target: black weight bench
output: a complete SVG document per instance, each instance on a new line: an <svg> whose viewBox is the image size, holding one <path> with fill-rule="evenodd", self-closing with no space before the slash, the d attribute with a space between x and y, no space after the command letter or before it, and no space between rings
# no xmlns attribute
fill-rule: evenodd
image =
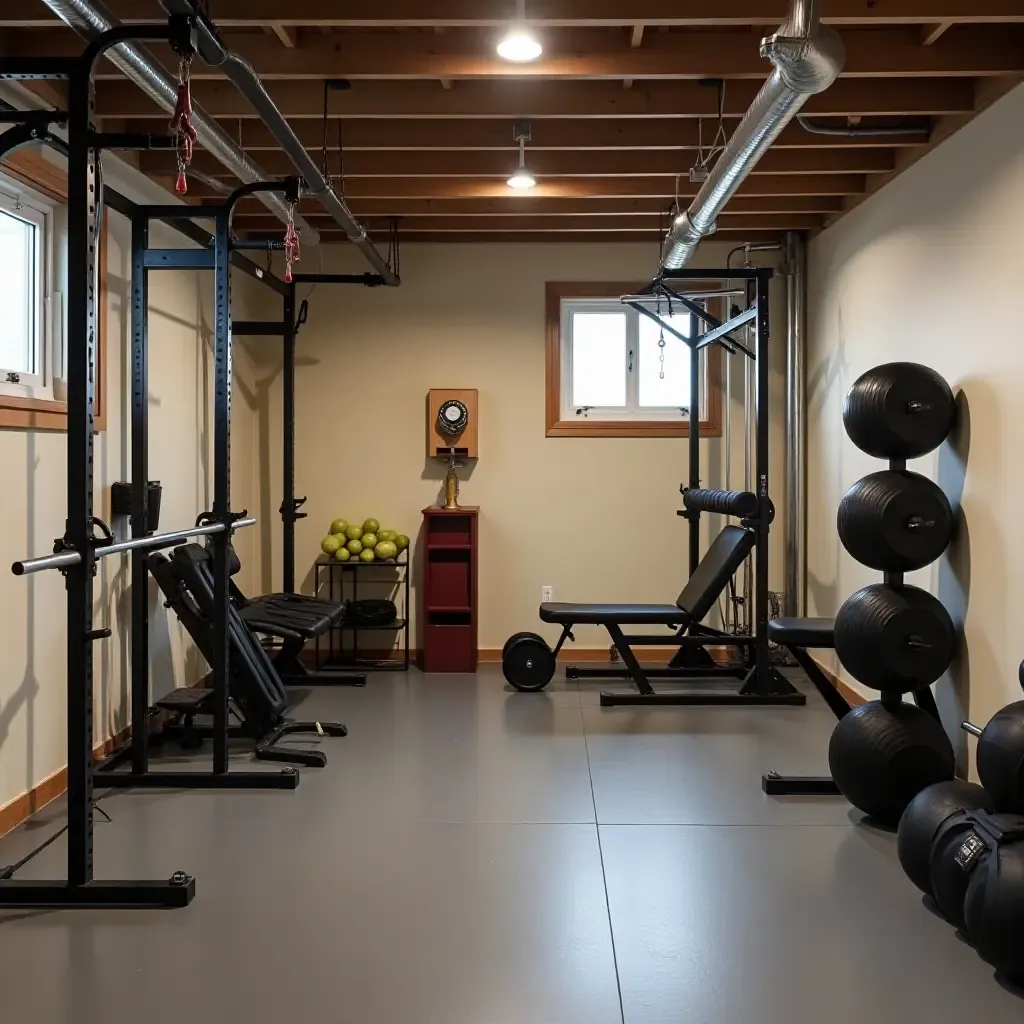
<svg viewBox="0 0 1024 1024"><path fill-rule="evenodd" d="M768 622L768 635L773 642L786 649L795 659L836 717L840 719L851 709L848 703L808 652L809 649L834 649L834 620L826 618L805 618L783 617ZM771 770L762 776L762 790L769 795L838 795L839 791L831 776L812 777L798 776L784 776Z"/></svg>
<svg viewBox="0 0 1024 1024"><path fill-rule="evenodd" d="M791 653L838 720L843 718L851 709L850 704L809 654L808 649L834 649L834 620L826 618L794 618L784 617L768 621L768 632L770 639ZM839 791L831 776L813 777L784 776L772 770L762 776L762 789L768 795L838 795ZM938 710L930 687L913 691L914 699L918 706L938 718Z"/></svg>
<svg viewBox="0 0 1024 1024"><path fill-rule="evenodd" d="M290 593L274 593L249 599L231 578L230 597L241 618L252 631L275 640L273 663L284 683L351 685L361 686L366 684L366 673L327 670L309 671L299 658L307 643L337 627L344 618L345 605L322 598ZM242 567L235 551L231 547L229 566L230 577L236 576Z"/></svg>
<svg viewBox="0 0 1024 1024"><path fill-rule="evenodd" d="M674 605L626 604L543 603L538 611L542 621L564 627L554 653L558 653L575 625L604 625L623 663L623 668L597 668L566 667L567 678L631 678L637 690L630 692L602 692L601 706L632 705L803 705L806 698L763 659L760 666L751 655L757 637L736 637L701 624L756 544L754 530L730 524L720 532L685 585ZM740 689L696 690L657 692L650 683L651 677L680 679L728 677L742 680ZM633 644L678 647L667 667L643 667L633 651ZM718 665L705 649L713 645L729 645L747 648L748 658L739 665ZM668 626L676 631L670 635L625 635L622 626Z"/></svg>
<svg viewBox="0 0 1024 1024"><path fill-rule="evenodd" d="M233 712L241 724L231 732L253 740L256 759L321 767L326 764L326 755L320 751L300 750L280 745L280 740L287 735L302 733L324 736L346 736L347 728L339 723L300 722L287 719L288 694L271 660L233 605L229 605L228 627L230 648L229 695ZM169 557L157 551L146 558L147 567L165 595L167 607L172 608L208 662L213 658L213 576L208 555L199 544L186 544L173 549ZM182 730L188 742L209 732L195 724L194 717L206 711L202 691L175 692L163 700L165 709L179 714L183 718Z"/></svg>

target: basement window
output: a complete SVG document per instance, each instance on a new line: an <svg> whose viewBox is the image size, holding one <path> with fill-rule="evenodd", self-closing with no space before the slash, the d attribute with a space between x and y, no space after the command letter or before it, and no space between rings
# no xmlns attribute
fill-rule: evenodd
<svg viewBox="0 0 1024 1024"><path fill-rule="evenodd" d="M0 311L0 394L22 398L54 399L54 380L60 377L62 365L63 297L54 287L57 267L54 239L61 217L56 203L15 179L0 175Z"/></svg>
<svg viewBox="0 0 1024 1024"><path fill-rule="evenodd" d="M690 351L685 342L635 310L617 300L628 288L604 296L560 294L552 297L550 289L564 287L549 285L548 436L678 436L688 434L691 379ZM708 380L718 372L718 353L713 348L710 361L703 352L700 359L699 397L702 434L716 433ZM693 316L686 311L663 311L663 318L670 327L689 338L698 329Z"/></svg>

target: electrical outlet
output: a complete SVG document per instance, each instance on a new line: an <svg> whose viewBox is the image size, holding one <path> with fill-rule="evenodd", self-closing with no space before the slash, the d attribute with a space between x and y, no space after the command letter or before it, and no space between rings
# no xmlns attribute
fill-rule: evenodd
<svg viewBox="0 0 1024 1024"><path fill-rule="evenodd" d="M554 601L554 588L551 586L542 586L541 591L541 603L549 603Z"/></svg>

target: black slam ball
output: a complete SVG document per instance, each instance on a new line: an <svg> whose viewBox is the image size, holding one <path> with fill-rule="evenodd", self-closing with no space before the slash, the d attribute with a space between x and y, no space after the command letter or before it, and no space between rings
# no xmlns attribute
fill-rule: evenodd
<svg viewBox="0 0 1024 1024"><path fill-rule="evenodd" d="M946 439L955 422L955 401L948 383L932 369L916 363L896 362L878 366L864 373L854 382L844 401L843 418L848 435L857 447L868 454L881 459L907 459L919 457L933 450Z"/></svg>
<svg viewBox="0 0 1024 1024"><path fill-rule="evenodd" d="M886 707L880 700L856 706L838 722L829 744L829 764L834 780L842 793L855 807L884 824L896 825L913 798L927 787L954 778L955 761L952 746L940 723L914 705L898 702Z"/></svg>
<svg viewBox="0 0 1024 1024"><path fill-rule="evenodd" d="M952 779L928 787L915 796L900 818L897 839L897 853L904 871L916 887L926 894L931 894L929 861L933 844L937 834L948 819L959 812L970 809L993 810L992 799L981 786L958 779Z"/></svg>
<svg viewBox="0 0 1024 1024"><path fill-rule="evenodd" d="M964 901L970 878L970 873L976 865L976 857L987 853L990 847L977 837L985 834L978 831L977 811L961 810L951 815L937 832L929 855L929 887L936 904L945 918L957 928L966 931L964 916Z"/></svg>
<svg viewBox="0 0 1024 1024"><path fill-rule="evenodd" d="M1010 813L1024 814L1024 700L1005 707L993 717L983 731L977 746L977 767L980 780L991 796L998 811Z"/></svg>
<svg viewBox="0 0 1024 1024"><path fill-rule="evenodd" d="M948 669L955 655L957 633L949 614L938 598L919 588L905 585L896 587L881 583L862 588L845 601L836 615L834 637L835 650L842 666L861 683L882 691L907 692L930 685Z"/></svg>
<svg viewBox="0 0 1024 1024"><path fill-rule="evenodd" d="M990 847L994 842L994 850L986 857L979 857L977 866L970 874L963 909L965 928L981 957L1008 978L1019 982L1024 976L1024 930L1021 926L1024 915L1024 820L1018 815L1002 815L991 818L988 829L978 829L978 834Z"/></svg>

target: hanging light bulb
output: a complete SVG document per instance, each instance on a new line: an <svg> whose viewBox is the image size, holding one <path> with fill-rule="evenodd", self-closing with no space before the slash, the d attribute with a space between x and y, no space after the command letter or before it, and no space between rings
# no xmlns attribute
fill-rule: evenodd
<svg viewBox="0 0 1024 1024"><path fill-rule="evenodd" d="M516 21L497 45L498 55L509 62L524 63L537 59L543 51L542 45L525 24L525 0L517 0L517 14Z"/></svg>
<svg viewBox="0 0 1024 1024"><path fill-rule="evenodd" d="M517 168L507 180L507 185L513 189L526 190L533 188L536 184L536 179L525 164L525 143L531 136L531 122L516 122L514 126L514 137L519 143L519 160Z"/></svg>

